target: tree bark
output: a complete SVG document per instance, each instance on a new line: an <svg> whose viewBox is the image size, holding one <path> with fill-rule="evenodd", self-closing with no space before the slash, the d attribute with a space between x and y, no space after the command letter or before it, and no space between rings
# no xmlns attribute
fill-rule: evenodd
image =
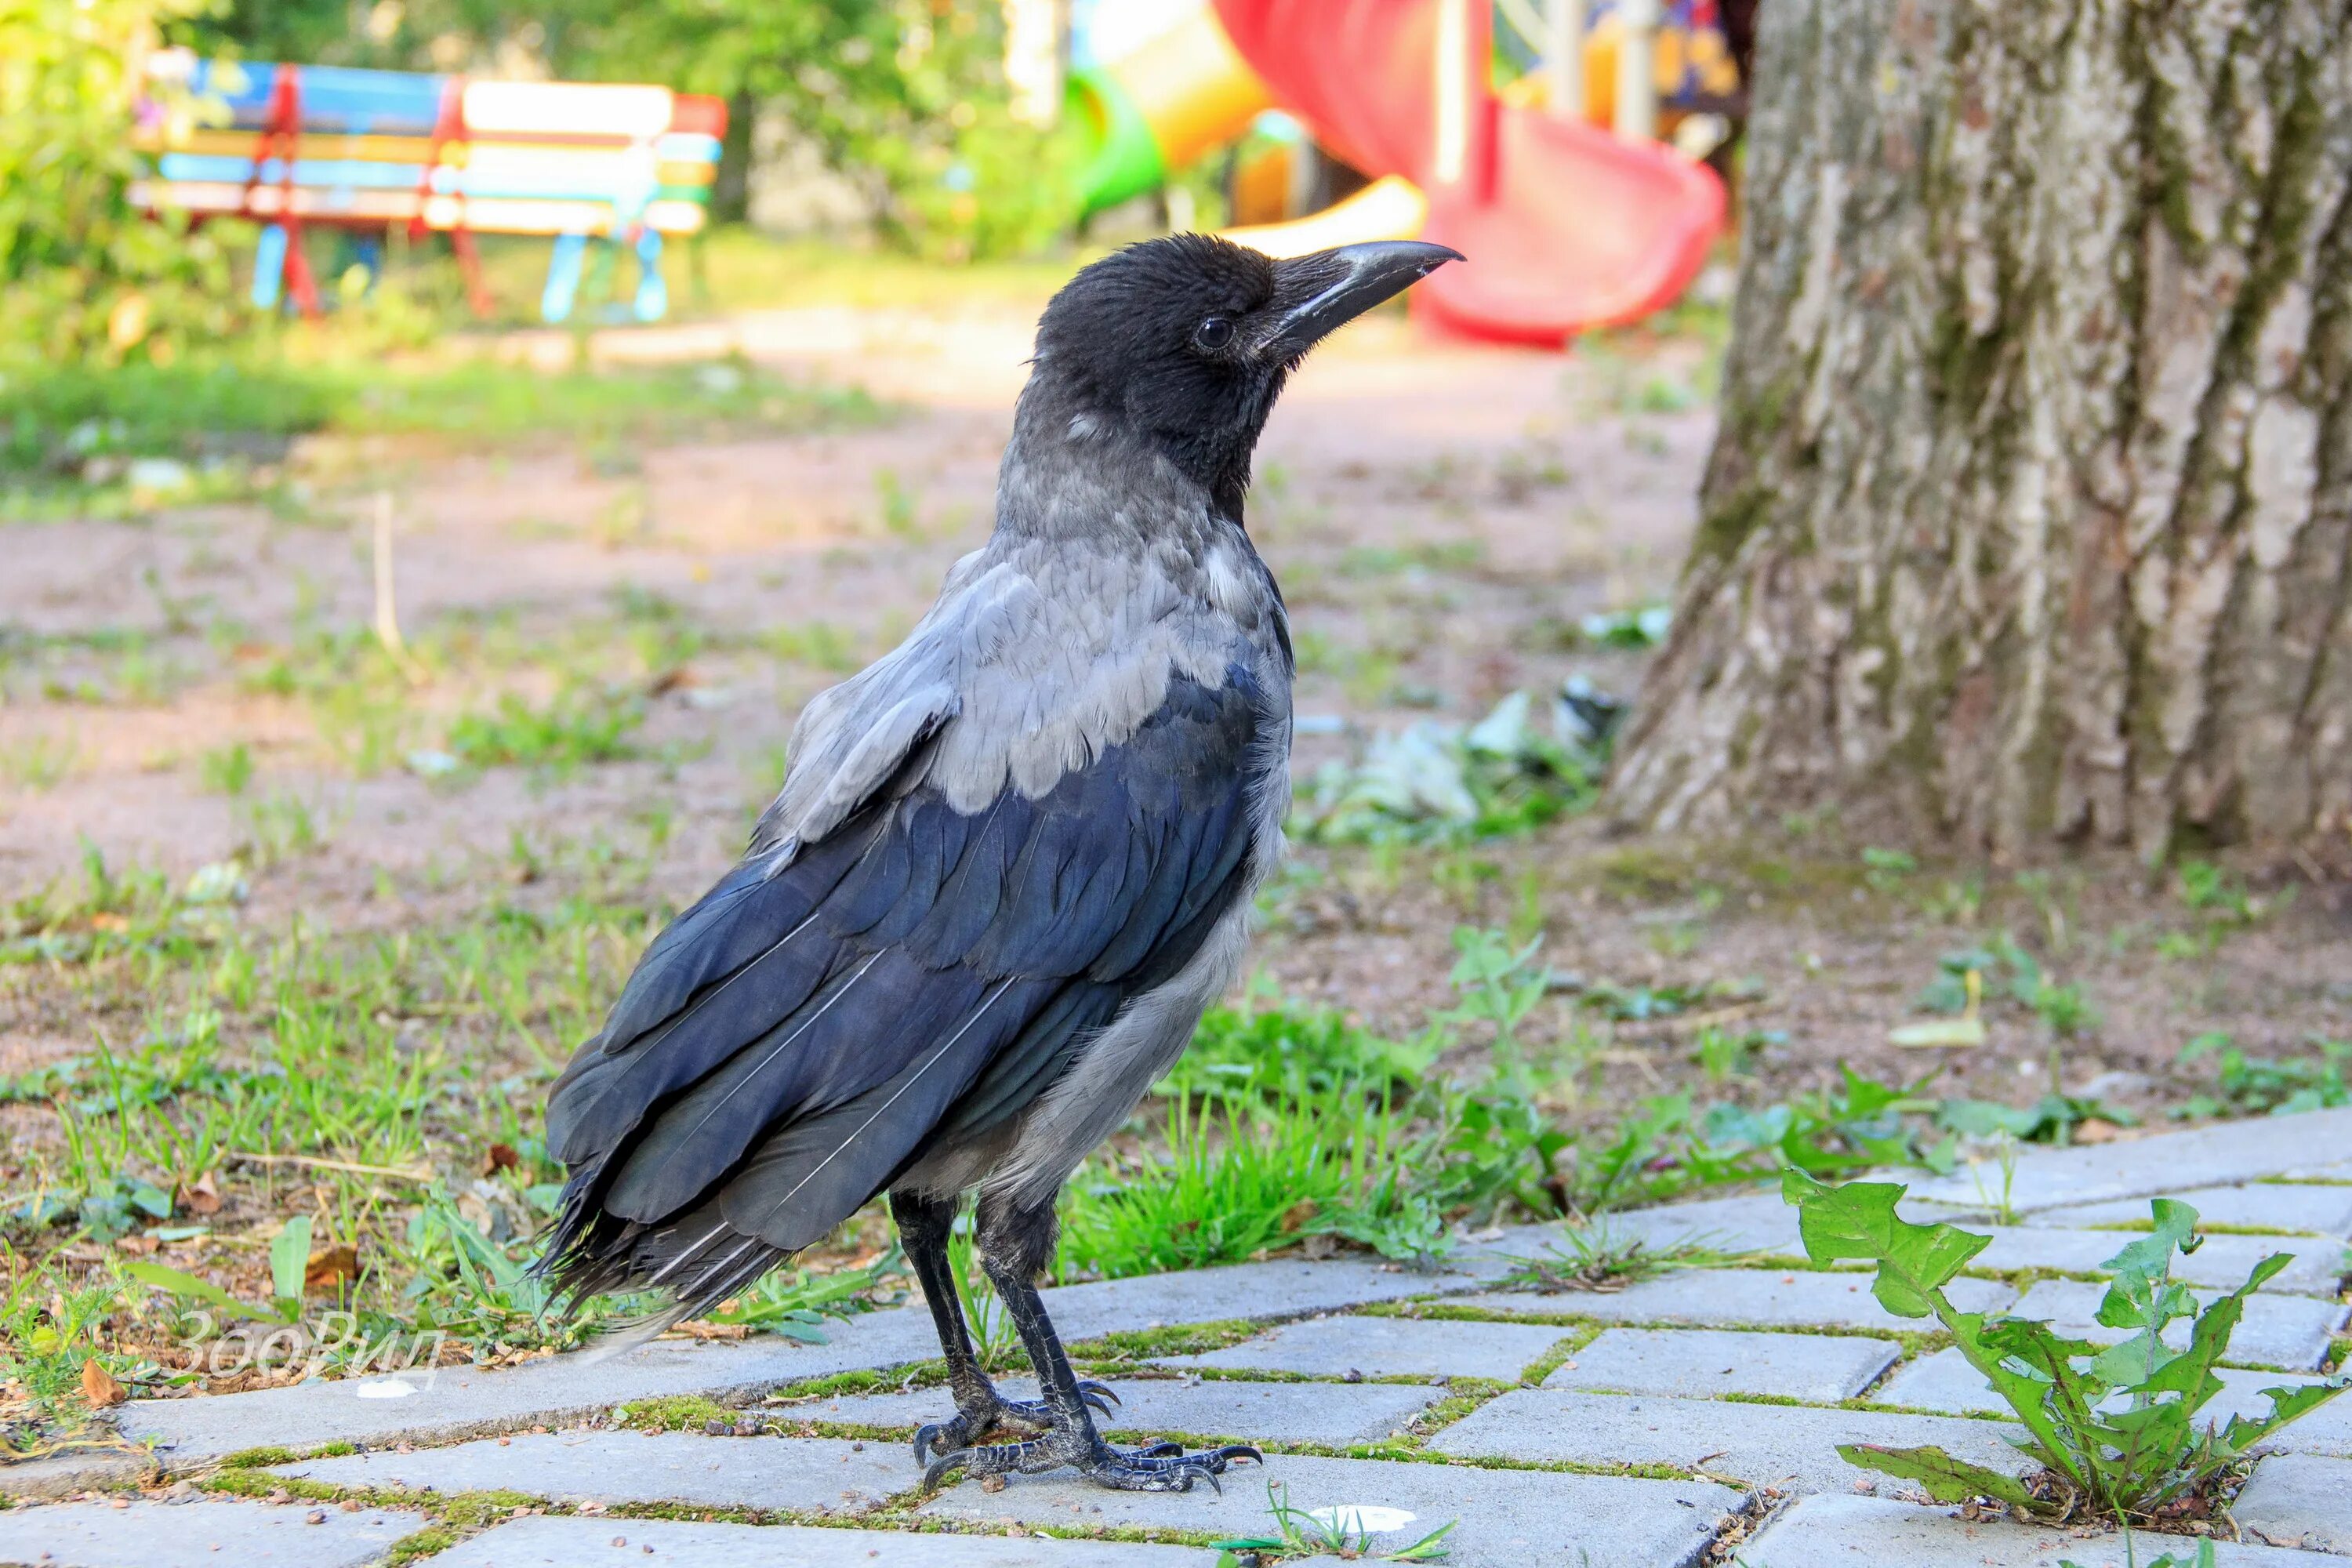
<svg viewBox="0 0 2352 1568"><path fill-rule="evenodd" d="M1670 640L1651 672L1613 783L1620 812L1658 826L1725 829L1764 814L1830 802L1898 809L1913 826L2011 854L2061 841L2124 842L2154 858L2187 842L2290 842L2352 827L2352 0L1771 0L1762 10L1740 275L1720 423Z"/></svg>

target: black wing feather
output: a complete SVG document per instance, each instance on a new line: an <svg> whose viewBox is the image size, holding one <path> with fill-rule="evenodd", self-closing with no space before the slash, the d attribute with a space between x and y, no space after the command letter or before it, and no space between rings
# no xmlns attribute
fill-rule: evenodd
<svg viewBox="0 0 2352 1568"><path fill-rule="evenodd" d="M548 1146L572 1168L561 1219L541 1263L573 1296L652 1282L695 1307L832 1231L943 1136L970 1137L1005 1121L1043 1094L1128 1000L1181 971L1240 892L1250 864L1265 698L1238 665L1218 689L1176 679L1165 705L1134 734L1034 801L1009 788L980 813L959 813L931 786L887 791L777 871L766 855L745 861L653 942L599 1035L584 1044L553 1089Z"/></svg>

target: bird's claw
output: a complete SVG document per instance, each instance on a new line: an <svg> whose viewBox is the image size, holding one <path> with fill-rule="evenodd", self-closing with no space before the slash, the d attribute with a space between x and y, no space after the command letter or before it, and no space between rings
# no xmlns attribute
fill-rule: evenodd
<svg viewBox="0 0 2352 1568"><path fill-rule="evenodd" d="M1091 1462L1080 1464L1080 1470L1098 1484L1116 1489L1148 1491L1189 1491L1195 1481L1205 1480L1216 1492L1222 1493L1221 1475L1230 1463L1242 1458L1263 1465L1263 1456L1254 1445L1234 1444L1187 1454L1178 1443L1160 1443L1143 1449L1123 1451L1104 1445Z"/></svg>
<svg viewBox="0 0 2352 1568"><path fill-rule="evenodd" d="M919 1429L912 1442L917 1463L928 1465L931 1453L971 1448L1008 1423L1043 1432L1053 1427L1053 1415L1045 1401L1000 1400L982 1420L962 1412L946 1421L928 1424ZM1079 1380L1076 1387L1082 1403L1108 1418L1122 1402L1111 1386L1094 1380Z"/></svg>
<svg viewBox="0 0 2352 1568"><path fill-rule="evenodd" d="M1016 1443L985 1446L940 1452L927 1464L923 1485L933 1489L950 1471L961 1469L972 1478L1015 1473L1034 1473L1072 1465L1098 1484L1115 1489L1144 1491L1189 1491L1196 1481L1205 1480L1221 1494L1220 1476L1231 1462L1244 1458L1262 1465L1264 1457L1254 1445L1237 1444L1186 1454L1181 1442L1164 1441L1136 1449L1121 1449L1097 1440L1090 1449L1071 1454L1068 1447L1051 1435Z"/></svg>

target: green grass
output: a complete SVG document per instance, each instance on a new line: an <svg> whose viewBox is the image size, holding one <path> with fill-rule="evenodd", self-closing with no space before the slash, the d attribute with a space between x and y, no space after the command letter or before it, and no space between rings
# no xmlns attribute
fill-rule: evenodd
<svg viewBox="0 0 2352 1568"><path fill-rule="evenodd" d="M512 693L502 694L493 711L461 716L450 726L446 742L448 752L460 764L479 768L506 765L544 768L562 775L585 765L626 759L639 753L625 738L644 721L646 708L632 694L590 693L573 689L538 707Z"/></svg>
<svg viewBox="0 0 2352 1568"><path fill-rule="evenodd" d="M798 431L873 422L885 411L863 392L811 388L739 358L549 373L478 355L373 355L345 350L310 361L261 350L161 366L142 363L109 369L80 365L16 368L0 376L0 517L61 486L120 491L135 501L141 478L126 465L138 458L167 458L195 465L187 480L200 494L208 474L231 473L250 458L274 459L294 437L372 435L426 438L444 449L507 448L534 441L571 441L596 458L688 437Z"/></svg>

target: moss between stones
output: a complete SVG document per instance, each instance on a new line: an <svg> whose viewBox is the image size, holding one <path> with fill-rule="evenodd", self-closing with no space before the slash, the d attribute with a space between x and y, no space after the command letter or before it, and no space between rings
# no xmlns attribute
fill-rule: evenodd
<svg viewBox="0 0 2352 1568"><path fill-rule="evenodd" d="M219 1461L222 1469L244 1469L291 1463L298 1458L293 1449L283 1447L261 1447L233 1452Z"/></svg>
<svg viewBox="0 0 2352 1568"><path fill-rule="evenodd" d="M1227 1320L1136 1331L1118 1331L1078 1342L1067 1347L1070 1360L1111 1367L1172 1355L1205 1353L1243 1342L1265 1331L1269 1324L1244 1320Z"/></svg>
<svg viewBox="0 0 2352 1568"><path fill-rule="evenodd" d="M678 1395L629 1402L614 1409L614 1425L637 1430L667 1432L698 1430L714 1418L733 1425L741 1413L702 1395Z"/></svg>
<svg viewBox="0 0 2352 1568"><path fill-rule="evenodd" d="M445 1552L459 1543L461 1537L459 1531L436 1524L416 1531L394 1542L384 1559L387 1568L403 1568L405 1564Z"/></svg>

